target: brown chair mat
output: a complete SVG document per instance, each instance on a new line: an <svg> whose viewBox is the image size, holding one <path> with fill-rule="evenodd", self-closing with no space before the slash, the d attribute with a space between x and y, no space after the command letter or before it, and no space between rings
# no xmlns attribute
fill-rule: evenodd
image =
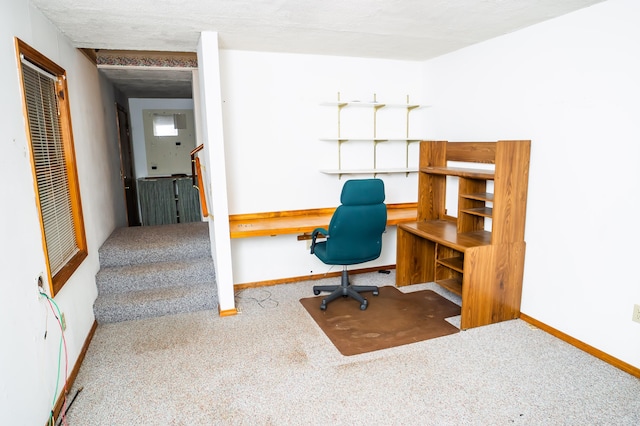
<svg viewBox="0 0 640 426"><path fill-rule="evenodd" d="M339 298L329 303L325 312L320 309L321 300L327 293L314 297L300 299L301 303L341 353L346 356L359 354L407 344L456 333L459 329L443 319L459 315L462 310L459 306L430 290L426 290L404 293L392 286L379 287L379 295L375 296L370 292L361 293L368 301L368 308L364 311L360 310L360 303L351 298Z"/></svg>

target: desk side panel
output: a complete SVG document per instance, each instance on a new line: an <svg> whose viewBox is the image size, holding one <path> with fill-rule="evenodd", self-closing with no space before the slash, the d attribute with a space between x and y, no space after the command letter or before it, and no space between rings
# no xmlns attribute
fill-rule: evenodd
<svg viewBox="0 0 640 426"><path fill-rule="evenodd" d="M445 214L446 182L446 176L419 172L418 179L418 221L432 220L441 219ZM420 155L419 164L421 169L427 167L445 167L447 163L446 157L447 153L447 141L424 141L420 143Z"/></svg>
<svg viewBox="0 0 640 426"><path fill-rule="evenodd" d="M493 223L493 244L499 244L524 241L528 187L529 166L530 158L530 141L501 141L498 145L494 185Z"/></svg>
<svg viewBox="0 0 640 426"><path fill-rule="evenodd" d="M435 267L435 243L429 240L422 238L404 230L400 224L397 230L396 261L396 285L397 287L434 281Z"/></svg>
<svg viewBox="0 0 640 426"><path fill-rule="evenodd" d="M519 317L522 289L522 283L524 266L525 242L471 248L465 251L464 271L462 295L462 307L461 328L466 329L495 323Z"/></svg>

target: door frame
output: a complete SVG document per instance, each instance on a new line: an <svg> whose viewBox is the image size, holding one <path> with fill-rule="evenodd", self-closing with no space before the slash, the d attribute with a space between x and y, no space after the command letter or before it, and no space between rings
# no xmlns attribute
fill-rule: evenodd
<svg viewBox="0 0 640 426"><path fill-rule="evenodd" d="M129 113L123 106L116 102L116 122L118 133L118 140L120 160L120 176L122 184L128 226L140 226L138 203L135 175L135 166L130 127Z"/></svg>

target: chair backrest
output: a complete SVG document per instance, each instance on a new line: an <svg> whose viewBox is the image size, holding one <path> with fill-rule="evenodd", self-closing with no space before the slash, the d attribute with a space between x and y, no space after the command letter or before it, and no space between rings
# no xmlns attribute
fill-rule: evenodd
<svg viewBox="0 0 640 426"><path fill-rule="evenodd" d="M341 204L334 213L330 222L326 249L328 259L341 260L335 264L357 264L375 259L380 256L382 244L382 235L386 228L387 212L384 202L385 198L384 183L379 179L356 179L345 182L341 195Z"/></svg>

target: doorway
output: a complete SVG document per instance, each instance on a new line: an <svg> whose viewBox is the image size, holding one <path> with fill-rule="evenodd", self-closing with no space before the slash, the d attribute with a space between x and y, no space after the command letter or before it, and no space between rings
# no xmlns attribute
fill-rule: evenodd
<svg viewBox="0 0 640 426"><path fill-rule="evenodd" d="M128 226L140 226L135 175L133 156L133 152L129 119L127 110L121 105L116 102L116 120L118 131L118 137L120 156L120 172L124 193Z"/></svg>

